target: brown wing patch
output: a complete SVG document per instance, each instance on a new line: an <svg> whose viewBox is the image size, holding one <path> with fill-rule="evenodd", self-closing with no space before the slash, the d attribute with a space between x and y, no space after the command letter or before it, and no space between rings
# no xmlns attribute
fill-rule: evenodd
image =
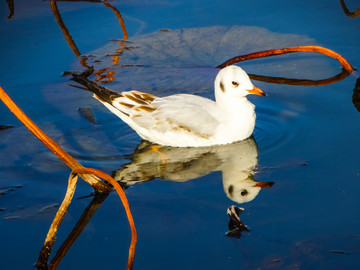
<svg viewBox="0 0 360 270"><path fill-rule="evenodd" d="M170 124L171 128L175 131L181 130L194 135L204 139L209 139L209 136L205 134L201 134L200 132L197 132L184 125L179 125L176 123L175 123L169 119L166 119L169 124Z"/></svg>
<svg viewBox="0 0 360 270"><path fill-rule="evenodd" d="M152 107L150 106L143 105L136 107L136 109L134 110L138 111L142 110L147 112L150 113L156 110L157 108Z"/></svg>
<svg viewBox="0 0 360 270"><path fill-rule="evenodd" d="M183 125L177 125L179 126L174 126L173 129L176 130L181 130L185 131L189 133L193 133L189 128Z"/></svg>
<svg viewBox="0 0 360 270"><path fill-rule="evenodd" d="M128 93L127 94L126 92L125 97L128 99L135 102L136 103L140 105L145 105L149 104L147 103L143 100L134 96L131 92Z"/></svg>
<svg viewBox="0 0 360 270"><path fill-rule="evenodd" d="M123 102L119 102L119 104L126 107L130 109L134 107L134 105Z"/></svg>
<svg viewBox="0 0 360 270"><path fill-rule="evenodd" d="M135 98L143 100L142 99L142 98L140 94L136 91L132 91L129 93L133 93L132 94Z"/></svg>
<svg viewBox="0 0 360 270"><path fill-rule="evenodd" d="M141 100L146 103L149 104L151 104L153 100L157 98L157 97L151 94L147 93L140 92L140 91L133 90L126 93L133 95L133 97L137 99L137 100Z"/></svg>
<svg viewBox="0 0 360 270"><path fill-rule="evenodd" d="M157 98L157 97L151 94L146 93L142 93L141 96L142 98L150 104L153 100Z"/></svg>

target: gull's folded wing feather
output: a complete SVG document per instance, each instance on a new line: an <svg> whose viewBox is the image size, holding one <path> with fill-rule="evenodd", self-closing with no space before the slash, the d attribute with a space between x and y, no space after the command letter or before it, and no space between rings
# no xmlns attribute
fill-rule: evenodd
<svg viewBox="0 0 360 270"><path fill-rule="evenodd" d="M157 98L150 104L151 108L147 105L138 111L135 110L134 114L130 116L133 121L141 127L148 128L162 132L166 132L174 130L189 132L204 136L204 137L212 135L219 123L209 112L215 106L215 102L205 98L197 96L182 94L174 95L163 98Z"/></svg>

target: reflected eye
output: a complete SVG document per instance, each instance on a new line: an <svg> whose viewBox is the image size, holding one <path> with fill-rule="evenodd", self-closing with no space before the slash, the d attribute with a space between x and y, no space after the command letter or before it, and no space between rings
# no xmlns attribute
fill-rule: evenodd
<svg viewBox="0 0 360 270"><path fill-rule="evenodd" d="M245 196L249 193L248 192L245 188L244 190L242 190L240 194L243 196Z"/></svg>
<svg viewBox="0 0 360 270"><path fill-rule="evenodd" d="M240 84L239 83L235 81L232 81L232 85L236 87Z"/></svg>

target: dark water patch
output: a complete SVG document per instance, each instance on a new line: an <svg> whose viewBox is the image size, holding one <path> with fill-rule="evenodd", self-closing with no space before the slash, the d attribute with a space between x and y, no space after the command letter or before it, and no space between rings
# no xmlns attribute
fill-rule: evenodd
<svg viewBox="0 0 360 270"><path fill-rule="evenodd" d="M79 113L87 120L92 124L94 125L97 124L95 117L91 109L92 108L86 107L81 107L79 108L78 109Z"/></svg>
<svg viewBox="0 0 360 270"><path fill-rule="evenodd" d="M49 218L53 217L56 212L58 209L60 204L58 203L41 204L35 203L37 204L29 204L25 206L23 206L11 207L11 209L7 209L6 214L3 218L3 219L8 221L15 220L46 220Z"/></svg>
<svg viewBox="0 0 360 270"><path fill-rule="evenodd" d="M0 187L0 195L6 195L7 193L15 191L17 189L22 188L22 185L15 185L17 186L5 187Z"/></svg>
<svg viewBox="0 0 360 270"><path fill-rule="evenodd" d="M15 126L9 125L0 125L0 130L5 130L11 128L12 128Z"/></svg>

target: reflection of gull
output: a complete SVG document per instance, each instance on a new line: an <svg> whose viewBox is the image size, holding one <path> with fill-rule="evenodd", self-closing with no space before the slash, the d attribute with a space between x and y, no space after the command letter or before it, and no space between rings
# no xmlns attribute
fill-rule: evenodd
<svg viewBox="0 0 360 270"><path fill-rule="evenodd" d="M207 147L185 148L162 147L143 141L131 156L132 162L123 166L123 168L114 172L114 178L126 187L134 184L159 178L161 179L182 182L201 177L215 171L222 171L224 191L229 198L234 201L240 203L244 203L253 200L262 188L271 186L273 182L257 182L253 180L254 171L257 165L257 157L258 155L257 146L253 138L235 143L226 145ZM164 163L164 157L166 157L166 161Z"/></svg>
<svg viewBox="0 0 360 270"><path fill-rule="evenodd" d="M179 94L161 98L137 91L133 91L118 93L96 85L89 81L83 76L74 74L74 80L88 87L90 91L94 93L94 97L104 104L107 108L119 117L131 127L144 139L158 144L179 147L196 147L225 144L246 139L252 134L255 123L254 105L245 98L249 94L265 95L264 91L254 87L245 71L236 66L229 66L221 69L215 80L215 94L216 102L199 96L184 94Z"/></svg>

